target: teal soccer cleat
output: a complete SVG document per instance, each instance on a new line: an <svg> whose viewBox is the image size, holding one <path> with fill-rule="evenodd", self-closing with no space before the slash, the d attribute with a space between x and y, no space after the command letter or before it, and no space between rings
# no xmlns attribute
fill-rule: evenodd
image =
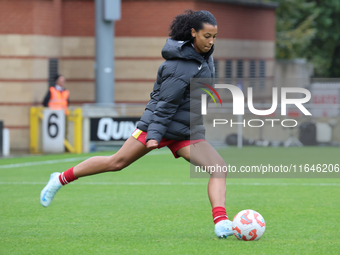
<svg viewBox="0 0 340 255"><path fill-rule="evenodd" d="M51 174L49 181L47 184L41 192L40 197L40 201L41 205L45 207L49 206L58 190L62 187L62 185L59 180L59 177L60 173L56 172Z"/></svg>
<svg viewBox="0 0 340 255"><path fill-rule="evenodd" d="M223 220L215 224L215 234L220 238L227 238L229 236L233 235L232 226L232 221L228 220Z"/></svg>

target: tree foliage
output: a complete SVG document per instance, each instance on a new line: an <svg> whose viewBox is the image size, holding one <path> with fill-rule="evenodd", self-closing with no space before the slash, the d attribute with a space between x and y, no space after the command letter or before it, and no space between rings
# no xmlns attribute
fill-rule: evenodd
<svg viewBox="0 0 340 255"><path fill-rule="evenodd" d="M315 75L319 77L340 77L340 0L275 0L280 3L276 13L276 57L280 59L284 59L305 58L314 65Z"/></svg>

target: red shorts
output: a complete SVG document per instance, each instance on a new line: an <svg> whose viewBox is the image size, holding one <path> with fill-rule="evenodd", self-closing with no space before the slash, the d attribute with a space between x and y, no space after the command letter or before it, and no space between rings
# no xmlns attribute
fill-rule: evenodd
<svg viewBox="0 0 340 255"><path fill-rule="evenodd" d="M202 141L206 141L204 139L192 140L182 140L180 141L176 140L172 140L163 138L160 142L158 148L157 146L158 149L166 146L170 149L173 154L175 158L179 158L179 157L176 152L180 149L187 146L191 144L195 144ZM133 137L142 143L146 146L146 141L147 133L141 130L137 129L132 133L132 135Z"/></svg>

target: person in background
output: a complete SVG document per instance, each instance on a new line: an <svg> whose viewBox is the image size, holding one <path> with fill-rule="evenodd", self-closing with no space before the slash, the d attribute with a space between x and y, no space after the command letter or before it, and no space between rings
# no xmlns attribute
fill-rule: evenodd
<svg viewBox="0 0 340 255"><path fill-rule="evenodd" d="M70 92L64 87L65 83L65 77L59 74L55 74L57 75L54 77L55 83L55 85L50 87L42 103L44 107L49 107L50 109L59 110L63 109L65 111L65 115L68 115L68 111L69 99Z"/></svg>

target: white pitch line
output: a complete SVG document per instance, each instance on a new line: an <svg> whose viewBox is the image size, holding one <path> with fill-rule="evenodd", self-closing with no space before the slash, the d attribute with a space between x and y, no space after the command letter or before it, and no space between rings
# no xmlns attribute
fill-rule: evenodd
<svg viewBox="0 0 340 255"><path fill-rule="evenodd" d="M46 165L59 163L70 162L78 161L82 161L91 157L76 157L74 158L61 159L55 160L40 161L21 163L16 164L0 165L0 169L18 168L23 167L33 166L40 165ZM156 151L146 155L145 156L161 155L165 154L169 154L169 152L167 151Z"/></svg>
<svg viewBox="0 0 340 255"><path fill-rule="evenodd" d="M207 185L207 183L195 182L184 182L180 183L168 182L75 182L70 185L98 185L129 186L153 185L164 186L180 186L201 185ZM226 183L228 187L229 185L254 186L336 186L336 187L340 186L340 183ZM44 185L48 182L0 182L0 185Z"/></svg>
<svg viewBox="0 0 340 255"><path fill-rule="evenodd" d="M31 166L42 165L47 165L51 164L68 162L79 161L89 158L87 157L76 157L78 158L73 158L54 160L40 161L32 162L20 163L16 164L0 165L0 169L15 168Z"/></svg>

